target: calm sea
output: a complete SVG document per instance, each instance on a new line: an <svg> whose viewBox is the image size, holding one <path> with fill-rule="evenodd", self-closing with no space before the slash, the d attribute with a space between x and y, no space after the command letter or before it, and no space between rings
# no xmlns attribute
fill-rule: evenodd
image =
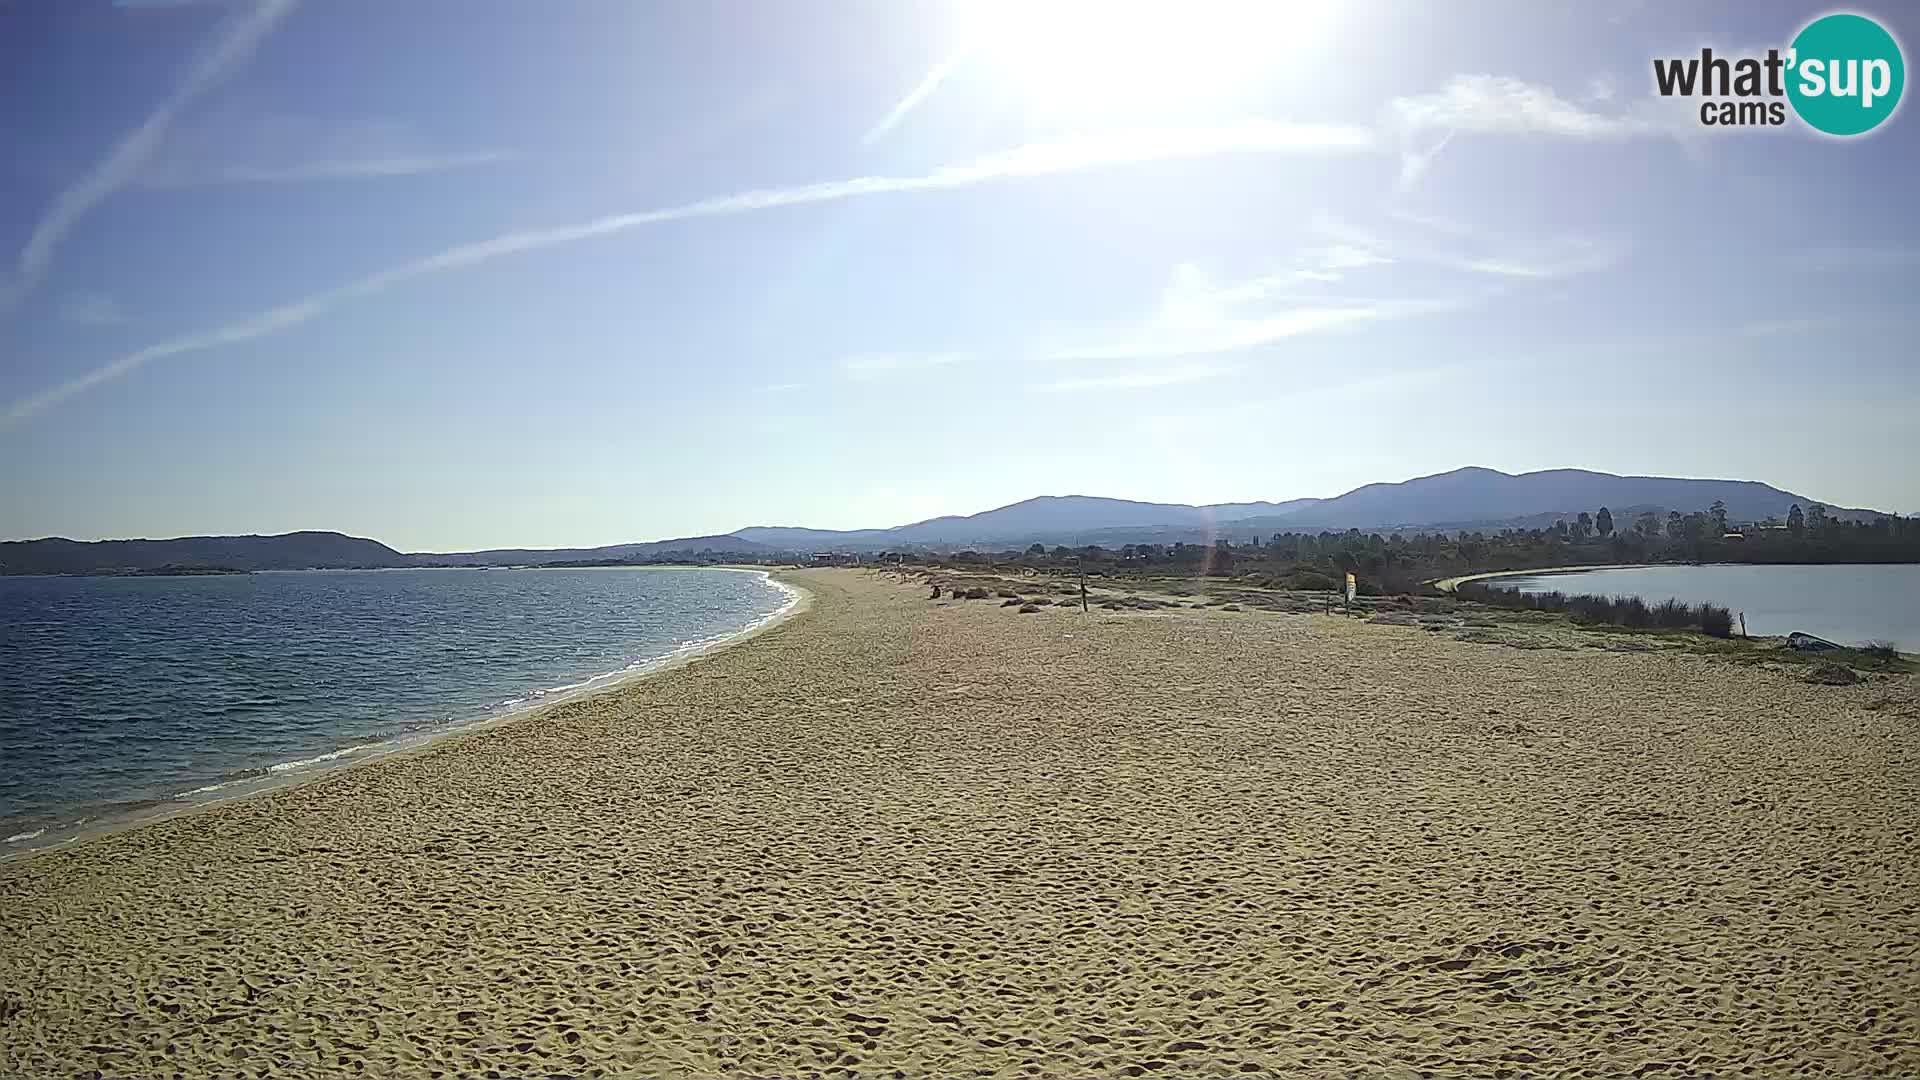
<svg viewBox="0 0 1920 1080"><path fill-rule="evenodd" d="M1920 564L1887 565L1718 565L1627 568L1496 578L1487 583L1531 593L1550 591L1638 597L1653 603L1672 597L1688 603L1711 602L1744 614L1750 635L1775 636L1801 631L1849 645L1871 641L1893 641L1902 651L1920 651Z"/></svg>
<svg viewBox="0 0 1920 1080"><path fill-rule="evenodd" d="M539 704L555 695L617 679L754 626L783 610L795 594L759 573L718 570L612 569L323 571L232 576L123 578L0 577L0 855L60 841L94 825L267 786Z"/></svg>

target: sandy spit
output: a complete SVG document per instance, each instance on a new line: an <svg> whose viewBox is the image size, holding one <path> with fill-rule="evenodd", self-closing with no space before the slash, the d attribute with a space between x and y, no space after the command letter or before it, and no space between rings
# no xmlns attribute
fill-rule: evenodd
<svg viewBox="0 0 1920 1080"><path fill-rule="evenodd" d="M1435 588L1447 592L1456 591L1461 584L1510 577L1582 572L1619 569L1644 569L1662 565L1681 565L1677 564L1660 564L1640 563L1636 564L1595 564L1516 570L1486 571L1445 578L1432 582Z"/></svg>
<svg viewBox="0 0 1920 1080"><path fill-rule="evenodd" d="M1192 609L1113 613L928 600L925 587L837 569L793 574L815 597L808 613L690 665L426 750L0 866L0 1077L248 1077L1659 1076L1904 1076L1920 1068L1920 720L1876 705L1884 686L1825 687L1684 654L1515 650L1334 617Z"/></svg>

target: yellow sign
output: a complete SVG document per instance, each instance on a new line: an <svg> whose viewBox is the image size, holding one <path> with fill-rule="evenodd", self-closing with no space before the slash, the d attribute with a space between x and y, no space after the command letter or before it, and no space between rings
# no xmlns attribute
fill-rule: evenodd
<svg viewBox="0 0 1920 1080"><path fill-rule="evenodd" d="M1357 594L1357 586L1356 579L1353 573L1350 572L1345 575L1346 581L1346 595L1347 603L1351 604L1354 600Z"/></svg>

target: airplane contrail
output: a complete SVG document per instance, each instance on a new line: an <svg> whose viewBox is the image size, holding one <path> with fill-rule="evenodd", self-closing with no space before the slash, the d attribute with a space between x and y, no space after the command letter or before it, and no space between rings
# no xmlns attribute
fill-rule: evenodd
<svg viewBox="0 0 1920 1080"><path fill-rule="evenodd" d="M295 0L262 0L256 6L229 21L207 49L190 66L185 77L140 126L120 139L94 167L58 194L18 254L12 282L0 284L0 315L6 312L40 282L65 235L94 207L133 180L147 163L178 116L196 100L239 66L295 5Z"/></svg>
<svg viewBox="0 0 1920 1080"><path fill-rule="evenodd" d="M80 376L13 403L0 416L0 428L11 425L83 391L161 358L209 349L265 336L311 320L345 301L380 292L404 282L520 253L563 245L661 223L732 215L876 195L961 188L995 181L1063 174L1094 168L1155 161L1254 153L1348 153L1374 150L1377 139L1371 129L1342 125L1260 121L1208 128L1138 129L1026 146L919 175L858 177L789 188L759 189L662 208L605 217L577 224L516 232L455 247L373 273L335 289L266 311L217 329L140 349Z"/></svg>
<svg viewBox="0 0 1920 1080"><path fill-rule="evenodd" d="M939 87L967 59L967 52L963 50L955 53L932 68L925 77L870 130L865 135L862 140L863 145L871 145L885 136Z"/></svg>

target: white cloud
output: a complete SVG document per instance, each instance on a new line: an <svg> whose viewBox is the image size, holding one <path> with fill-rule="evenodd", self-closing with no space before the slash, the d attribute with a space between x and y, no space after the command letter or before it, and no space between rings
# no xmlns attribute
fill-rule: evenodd
<svg viewBox="0 0 1920 1080"><path fill-rule="evenodd" d="M1229 375L1241 369L1237 367L1182 365L1160 369L1103 376L1062 379L1033 386L1036 391L1053 393L1127 389L1147 389L1187 383Z"/></svg>
<svg viewBox="0 0 1920 1080"><path fill-rule="evenodd" d="M1227 284L1216 283L1195 264L1175 265L1154 315L1143 325L1111 329L1082 342L1052 345L1040 351L1042 359L1065 362L1108 362L1217 355L1271 345L1290 338L1384 320L1436 312L1458 306L1458 301L1415 299L1389 300L1318 295L1302 298L1293 291L1303 281L1322 285L1329 276L1323 271L1295 269ZM1308 260L1350 267L1389 265L1391 260L1360 247L1309 249Z"/></svg>
<svg viewBox="0 0 1920 1080"><path fill-rule="evenodd" d="M1625 255L1624 245L1606 240L1582 237L1565 237L1555 241L1537 241L1503 251L1454 257L1438 256L1435 261L1471 272L1506 277L1534 279L1554 279L1601 271L1616 265Z"/></svg>
<svg viewBox="0 0 1920 1080"><path fill-rule="evenodd" d="M146 165L180 114L245 61L258 45L293 8L295 0L262 0L229 20L212 44L190 65L184 78L140 126L122 138L98 164L59 193L18 254L13 281L0 286L0 313L5 311L39 283L66 234L95 206L134 179Z"/></svg>
<svg viewBox="0 0 1920 1080"><path fill-rule="evenodd" d="M1513 78L1483 74L1454 75L1438 92L1391 99L1385 111L1382 128L1398 137L1401 166L1397 185L1402 192L1413 189L1456 135L1532 135L1587 140L1631 138L1671 131L1670 126L1638 110L1613 114L1589 109L1559 96L1553 89ZM1589 100L1602 105L1612 100L1611 86L1596 82L1589 87Z"/></svg>
<svg viewBox="0 0 1920 1080"><path fill-rule="evenodd" d="M1365 129L1339 125L1305 125L1258 121L1199 129L1136 129L1023 147L920 175L859 177L788 188L752 190L664 208L621 214L564 226L510 233L455 247L374 273L334 289L278 307L217 329L138 350L75 379L15 402L0 414L0 426L14 423L93 386L133 370L152 360L255 338L302 323L348 300L378 293L407 281L467 267L511 255L566 245L661 223L745 214L787 207L828 203L869 196L955 189L1004 180L1048 176L1141 162L1247 153L1350 153L1371 148L1373 135Z"/></svg>
<svg viewBox="0 0 1920 1080"><path fill-rule="evenodd" d="M1655 130L1638 118L1591 111L1561 97L1551 89L1508 77L1478 74L1453 76L1437 93L1396 98L1388 104L1387 127L1404 134L1430 131L1520 135L1533 134L1582 139L1609 139L1651 134Z"/></svg>
<svg viewBox="0 0 1920 1080"><path fill-rule="evenodd" d="M1423 149L1414 146L1412 142L1421 136L1411 131L1404 135L1400 158L1401 164L1396 183L1397 189L1403 192L1411 191L1425 175L1439 155L1451 141L1456 133L1454 129L1447 129L1432 144Z"/></svg>
<svg viewBox="0 0 1920 1080"><path fill-rule="evenodd" d="M1078 342L1055 343L1039 351L1039 358L1054 361L1119 362L1215 356L1269 346L1300 336L1354 328L1368 324L1455 311L1488 300L1505 286L1470 286L1426 296L1366 296L1327 287L1352 275L1409 262L1467 275L1526 280L1554 279L1606 269L1624 257L1625 245L1605 238L1533 236L1518 239L1486 233L1452 221L1403 215L1422 234L1406 239L1404 230L1376 231L1322 213L1311 218L1310 231L1326 241L1301 248L1286 270L1232 282L1216 282L1194 263L1174 266L1153 315L1141 325L1112 328ZM1048 384L1079 387L1132 385L1133 374Z"/></svg>
<svg viewBox="0 0 1920 1080"><path fill-rule="evenodd" d="M1050 359L1077 361L1114 361L1183 356L1213 355L1273 344L1292 337L1390 318L1391 306L1372 302L1333 306L1302 306L1258 317L1224 317L1211 324L1149 328L1114 343L1059 350Z"/></svg>

